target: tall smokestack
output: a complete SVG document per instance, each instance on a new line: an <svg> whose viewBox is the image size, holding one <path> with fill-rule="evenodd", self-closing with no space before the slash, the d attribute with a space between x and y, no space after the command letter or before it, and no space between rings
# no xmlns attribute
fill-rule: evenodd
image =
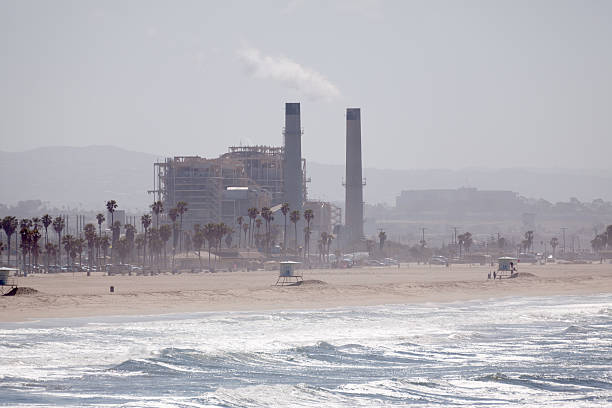
<svg viewBox="0 0 612 408"><path fill-rule="evenodd" d="M360 108L348 108L346 114L346 165L345 220L349 243L362 239L364 237L363 226L363 196L361 136Z"/></svg>
<svg viewBox="0 0 612 408"><path fill-rule="evenodd" d="M285 108L285 119L284 142L285 155L284 162L284 190L285 202L289 203L290 211L298 210L303 219L303 182L301 146L301 136L300 103L286 103Z"/></svg>

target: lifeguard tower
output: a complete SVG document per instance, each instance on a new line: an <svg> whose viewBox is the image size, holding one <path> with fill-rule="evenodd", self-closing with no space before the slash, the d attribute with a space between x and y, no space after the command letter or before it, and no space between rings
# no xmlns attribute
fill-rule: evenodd
<svg viewBox="0 0 612 408"><path fill-rule="evenodd" d="M19 270L17 269L4 267L0 267L0 295L4 295L17 287L17 283L14 277L10 276L11 272L15 273Z"/></svg>
<svg viewBox="0 0 612 408"><path fill-rule="evenodd" d="M281 285L282 286L288 284L294 284L298 282L303 280L302 272L295 269L301 262L288 261L284 261L279 263L280 267L279 276L276 282L275 286Z"/></svg>
<svg viewBox="0 0 612 408"><path fill-rule="evenodd" d="M505 278L514 278L518 276L517 268L518 262L517 258L509 257L499 257L498 260L498 268L495 274L495 277L500 279Z"/></svg>

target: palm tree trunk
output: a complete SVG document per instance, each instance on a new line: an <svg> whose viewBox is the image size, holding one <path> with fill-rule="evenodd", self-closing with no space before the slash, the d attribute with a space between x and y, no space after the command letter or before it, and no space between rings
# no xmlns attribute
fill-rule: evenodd
<svg viewBox="0 0 612 408"><path fill-rule="evenodd" d="M180 217L179 234L179 253L182 253L182 219L183 217L181 213Z"/></svg>

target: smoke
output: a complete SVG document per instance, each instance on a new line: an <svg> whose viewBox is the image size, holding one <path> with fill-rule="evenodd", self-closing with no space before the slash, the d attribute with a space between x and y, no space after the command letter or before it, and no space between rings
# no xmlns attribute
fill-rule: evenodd
<svg viewBox="0 0 612 408"><path fill-rule="evenodd" d="M238 54L248 73L255 78L277 80L286 86L297 90L305 96L316 100L321 99L329 101L341 95L338 88L321 74L309 68L303 66L285 57L275 57L263 55L259 50L252 48L239 50Z"/></svg>

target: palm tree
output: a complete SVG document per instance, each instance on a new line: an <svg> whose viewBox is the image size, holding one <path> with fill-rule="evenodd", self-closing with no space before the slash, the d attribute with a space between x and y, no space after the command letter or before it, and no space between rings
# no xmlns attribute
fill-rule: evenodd
<svg viewBox="0 0 612 408"><path fill-rule="evenodd" d="M194 233L192 238L192 242L194 249L197 253L200 267L200 271L202 270L201 255L201 249L203 245L205 240L204 233L199 224L195 224L193 227L194 229ZM209 256L209 271L210 269L210 255ZM210 254L210 249L208 253Z"/></svg>
<svg viewBox="0 0 612 408"><path fill-rule="evenodd" d="M225 224L222 221L221 223L215 225L215 236L217 251L218 252L220 251L223 238L227 233L229 231L229 227Z"/></svg>
<svg viewBox="0 0 612 408"><path fill-rule="evenodd" d="M179 201L177 204L176 209L180 217L179 234L179 252L182 252L182 227L183 217L184 213L188 210L187 206L188 204L187 203L183 201Z"/></svg>
<svg viewBox="0 0 612 408"><path fill-rule="evenodd" d="M130 259L133 259L133 252L134 244L136 233L136 228L134 225L130 224L126 224L124 227L125 231L125 235L126 241L128 245L128 255L130 255Z"/></svg>
<svg viewBox="0 0 612 408"><path fill-rule="evenodd" d="M384 245L384 244L387 238L386 232L381 230L378 235L379 241L379 248L382 252Z"/></svg>
<svg viewBox="0 0 612 408"><path fill-rule="evenodd" d="M10 265L11 237L15 232L18 226L18 222L15 216L5 216L1 222L1 226L7 236L7 265Z"/></svg>
<svg viewBox="0 0 612 408"><path fill-rule="evenodd" d="M137 263L140 263L140 251L144 246L144 235L142 234L137 234L134 240L134 244L136 248L137 255L136 260L137 258ZM143 264L144 266L144 261Z"/></svg>
<svg viewBox="0 0 612 408"><path fill-rule="evenodd" d="M555 254L556 248L559 244L558 238L554 237L550 240L550 244L553 250L553 259L557 258L556 257Z"/></svg>
<svg viewBox="0 0 612 408"><path fill-rule="evenodd" d="M255 226L257 230L257 232L255 236L255 246L259 248L260 234L260 228L262 224L262 222L261 218L257 218L255 221Z"/></svg>
<svg viewBox="0 0 612 408"><path fill-rule="evenodd" d="M473 241L471 233L467 232L463 233L465 234L460 234L457 238L459 246L460 252L460 258L461 256L461 248L465 248L467 252L469 252L469 248L473 243Z"/></svg>
<svg viewBox="0 0 612 408"><path fill-rule="evenodd" d="M102 213L98 213L96 216L97 221L99 228L99 235L102 236L101 230L101 226L104 221L105 221L105 217Z"/></svg>
<svg viewBox="0 0 612 408"><path fill-rule="evenodd" d="M272 211L267 207L263 207L261 211L261 215L264 220L265 220L266 224L265 239L266 249L266 253L269 254L270 250L269 251L270 241L270 224L271 222L274 218L272 214Z"/></svg>
<svg viewBox="0 0 612 408"><path fill-rule="evenodd" d="M108 200L106 204L107 211L111 214L111 229L113 228L114 224L114 213L118 205L116 201L117 200ZM111 256L111 263L113 259L113 247L115 243L115 234L112 234Z"/></svg>
<svg viewBox="0 0 612 408"><path fill-rule="evenodd" d="M20 244L22 255L22 270L25 271L27 270L26 263L26 257L29 252L30 246L30 237L31 232L28 228L29 220L23 219L20 224L20 233L19 231L20 239Z"/></svg>
<svg viewBox="0 0 612 408"><path fill-rule="evenodd" d="M249 247L248 246L247 239L247 233L248 233L250 228L249 224L245 223L242 225L242 229L244 233L245 239L245 246Z"/></svg>
<svg viewBox="0 0 612 408"><path fill-rule="evenodd" d="M33 263L38 266L38 261L40 249L38 242L42 236L38 230L38 228L34 228L34 229L31 234L31 249L33 257L34 258Z"/></svg>
<svg viewBox="0 0 612 408"><path fill-rule="evenodd" d="M305 239L306 237L305 243L307 254L307 258L308 260L310 245L309 247L310 241L310 223L314 217L313 211L310 209L308 209L304 211L304 219L306 220L307 224L307 232L305 235Z"/></svg>
<svg viewBox="0 0 612 408"><path fill-rule="evenodd" d="M241 248L241 237L242 225L244 220L243 216L239 216L238 218L237 216L237 224L240 226L238 227L239 243L238 248Z"/></svg>
<svg viewBox="0 0 612 408"><path fill-rule="evenodd" d="M203 227L205 228L201 230L202 236L204 240L205 238L208 242L208 270L211 271L213 270L210 267L210 251L213 245L216 241L215 236L215 231L218 227L214 224L210 222Z"/></svg>
<svg viewBox="0 0 612 408"><path fill-rule="evenodd" d="M164 257L164 268L167 264L167 256L166 252L167 244L172 234L172 229L170 225L168 224L163 224L159 229L160 235L160 239L161 239L163 243Z"/></svg>
<svg viewBox="0 0 612 408"><path fill-rule="evenodd" d="M65 251L66 249L68 265L71 266L70 259L72 256L73 251L74 253L74 248L76 244L75 239L71 234L67 234L62 238L61 242L64 246ZM75 257L73 257L73 260L76 256L76 252L75 251Z"/></svg>
<svg viewBox="0 0 612 408"><path fill-rule="evenodd" d="M107 252L111 244L110 239L107 235L103 235L105 236L100 237L100 246L103 252L103 259L105 264L104 267L106 267L106 262Z"/></svg>
<svg viewBox="0 0 612 408"><path fill-rule="evenodd" d="M287 215L290 211L290 208L289 203L286 202L281 205L281 213L283 214L284 218L284 223L283 244L283 250L286 255L287 241L286 237L287 233Z"/></svg>
<svg viewBox="0 0 612 408"><path fill-rule="evenodd" d="M57 253L57 246L54 244L48 242L45 245L46 263L47 261L46 268L48 273L49 269L49 258L50 256L54 258L56 257ZM55 259L55 263L57 263L57 259Z"/></svg>
<svg viewBox="0 0 612 408"><path fill-rule="evenodd" d="M290 216L290 220L293 224L294 222L295 236L295 249L297 255L297 246L298 241L297 228L297 224L300 219L300 214L299 210L295 210L291 212Z"/></svg>
<svg viewBox="0 0 612 408"><path fill-rule="evenodd" d="M111 225L115 224L114 223L114 213L118 205L116 201L117 200L108 200L106 204L107 211L111 214Z"/></svg>
<svg viewBox="0 0 612 408"><path fill-rule="evenodd" d="M89 252L88 253L88 261L89 269L87 272L87 276L90 276L90 272L93 267L94 250L95 244L96 233L94 224L90 223L85 225L84 230L85 239L87 240L88 248Z"/></svg>
<svg viewBox="0 0 612 408"><path fill-rule="evenodd" d="M233 234L235 231L234 229L228 226L227 229L225 236L225 241L227 248L231 248L231 247L233 240Z"/></svg>
<svg viewBox="0 0 612 408"><path fill-rule="evenodd" d="M329 254L332 242L334 238L335 238L333 234L329 234L327 235L326 252L327 258L327 262L329 262Z"/></svg>
<svg viewBox="0 0 612 408"><path fill-rule="evenodd" d="M63 230L65 226L65 220L60 216L59 216L54 219L52 224L53 228L57 234L58 236L58 257L60 268L62 263L61 254L62 237L61 236Z"/></svg>
<svg viewBox="0 0 612 408"><path fill-rule="evenodd" d="M151 206L152 211L156 216L156 228L159 228L159 216L164 210L162 201L155 201Z"/></svg>
<svg viewBox="0 0 612 408"><path fill-rule="evenodd" d="M168 215L172 222L172 237L173 241L172 254L172 267L174 271L174 263L175 251L177 244L177 225L176 221L179 215L178 212L177 208L171 208L168 213Z"/></svg>
<svg viewBox="0 0 612 408"><path fill-rule="evenodd" d="M146 214L141 217L141 223L143 227L144 231L144 235L143 254L143 269L146 262L146 253L147 237L148 229L150 226L152 222L151 216L150 214Z"/></svg>
<svg viewBox="0 0 612 408"><path fill-rule="evenodd" d="M158 266L161 252L162 242L158 228L152 227L149 232L149 243L150 255L151 265L157 264Z"/></svg>
<svg viewBox="0 0 612 408"><path fill-rule="evenodd" d="M126 259L129 254L130 250L130 244L125 236L122 238L118 239L116 245L117 253L119 257L120 263L125 263Z"/></svg>
<svg viewBox="0 0 612 408"><path fill-rule="evenodd" d="M318 242L319 252L319 258L320 262L322 257L324 262L325 258L326 248L328 237L328 233L326 232L321 232L320 234L320 238Z"/></svg>
<svg viewBox="0 0 612 408"><path fill-rule="evenodd" d="M111 229L112 243L116 243L120 237L121 225L120 221L116 221L112 224ZM113 251L112 246L111 248L111 260Z"/></svg>
<svg viewBox="0 0 612 408"><path fill-rule="evenodd" d="M247 213L249 218L249 226L250 234L249 243L248 245L252 246L253 242L253 224L255 220L259 214L259 210L254 207L247 209Z"/></svg>
<svg viewBox="0 0 612 408"><path fill-rule="evenodd" d="M102 213L98 213L96 216L97 221L99 229L99 237L102 237L101 228L102 223L105 221L105 217ZM97 258L101 257L100 256L100 242L98 239L97 252Z"/></svg>
<svg viewBox="0 0 612 408"><path fill-rule="evenodd" d="M75 249L74 247L75 253L75 259L77 254L79 257L79 269L83 268L82 267L82 253L85 242L85 240L84 239L79 237L75 239Z"/></svg>
<svg viewBox="0 0 612 408"><path fill-rule="evenodd" d="M46 214L41 217L42 224L45 230L45 246L48 242L48 227L52 224L53 220L51 216L48 214Z"/></svg>

